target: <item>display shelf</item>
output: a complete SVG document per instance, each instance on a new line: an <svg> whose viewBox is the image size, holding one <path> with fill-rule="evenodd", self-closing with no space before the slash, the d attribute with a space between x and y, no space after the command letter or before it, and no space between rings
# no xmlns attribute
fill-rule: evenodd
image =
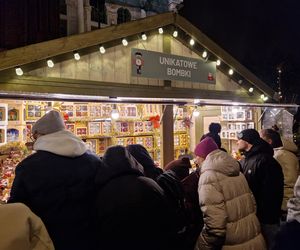
<svg viewBox="0 0 300 250"><path fill-rule="evenodd" d="M4 103L0 103L0 126L7 126L8 124L8 104Z"/></svg>

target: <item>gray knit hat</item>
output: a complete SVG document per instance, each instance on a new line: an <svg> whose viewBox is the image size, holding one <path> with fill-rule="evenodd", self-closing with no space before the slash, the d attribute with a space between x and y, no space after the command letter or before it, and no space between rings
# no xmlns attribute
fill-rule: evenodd
<svg viewBox="0 0 300 250"><path fill-rule="evenodd" d="M46 114L38 120L36 122L33 126L32 129L32 133L35 134L37 133L45 135L60 131L65 129L65 125L63 119L61 115L58 111L52 110Z"/></svg>

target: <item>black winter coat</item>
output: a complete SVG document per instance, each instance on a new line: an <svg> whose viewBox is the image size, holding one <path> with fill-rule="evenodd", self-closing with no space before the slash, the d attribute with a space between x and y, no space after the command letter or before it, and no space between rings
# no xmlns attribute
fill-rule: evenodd
<svg viewBox="0 0 300 250"><path fill-rule="evenodd" d="M260 222L264 224L275 224L279 223L280 216L281 212L281 207L283 196L283 174L282 169L280 165L273 157L273 149L268 143L263 140L261 140L260 144L254 146L247 152L245 152L245 158L240 161L243 172L248 182L250 188L255 198L257 205L257 216Z"/></svg>
<svg viewBox="0 0 300 250"><path fill-rule="evenodd" d="M132 250L163 250L174 249L172 239L172 235L175 233L167 211L168 207L163 191L155 181L143 176L143 168L129 153L123 146L114 146L108 148L103 158L105 169L98 174L96 181L98 186L97 205L98 223L99 229L100 249L107 250L129 249Z"/></svg>
<svg viewBox="0 0 300 250"><path fill-rule="evenodd" d="M126 146L126 148L132 156L136 159L138 163L142 165L144 170L144 176L145 176L152 179L156 181L159 175L163 173L163 170L155 165L155 164L149 153L146 148L139 144L133 144Z"/></svg>
<svg viewBox="0 0 300 250"><path fill-rule="evenodd" d="M275 242L274 246L271 250L298 250L300 245L299 237L300 233L300 224L297 220L293 220L282 225L279 232L277 234L275 238Z"/></svg>
<svg viewBox="0 0 300 250"><path fill-rule="evenodd" d="M42 219L57 250L88 250L97 249L96 245L95 228L95 186L94 181L97 170L102 163L98 157L87 152L80 156L72 158L58 155L44 151L38 151L24 160L23 160L16 169L16 177L14 181L9 202L21 202L27 205L36 214Z"/></svg>

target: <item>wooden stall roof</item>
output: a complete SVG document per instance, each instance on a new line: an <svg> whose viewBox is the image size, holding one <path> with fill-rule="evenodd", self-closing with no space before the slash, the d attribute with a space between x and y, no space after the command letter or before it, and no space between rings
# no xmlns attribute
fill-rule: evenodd
<svg viewBox="0 0 300 250"><path fill-rule="evenodd" d="M4 72L13 69L18 66L24 66L32 64L36 68L37 63L48 58L59 56L78 50L86 49L97 45L115 41L120 39L156 29L160 27L173 25L182 30L187 34L192 37L202 46L219 58L225 63L231 67L244 78L264 93L273 98L275 93L273 90L241 64L234 58L210 39L196 27L184 18L177 14L172 12L161 14L152 16L121 24L109 26L104 28L85 33L65 37L26 46L6 51L0 52L0 78L3 71ZM182 41L188 43L188 41Z"/></svg>

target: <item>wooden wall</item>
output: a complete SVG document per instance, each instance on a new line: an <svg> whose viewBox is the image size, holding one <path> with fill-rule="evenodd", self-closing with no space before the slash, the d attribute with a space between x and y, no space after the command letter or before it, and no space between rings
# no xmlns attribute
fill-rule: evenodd
<svg viewBox="0 0 300 250"><path fill-rule="evenodd" d="M43 68L32 71L29 74L33 76L54 77L72 79L78 79L112 83L113 82L127 84L133 84L157 86L163 86L163 80L142 78L143 77L131 77L131 48L137 48L161 52L163 51L163 40L161 35L153 35L148 37L147 41L142 41L139 39L133 41L126 47L120 44L120 45L106 49L106 53L103 55L97 52L87 55L81 57L80 61L75 61L74 59L55 64L54 68ZM228 76L217 70L216 80L216 84L206 84L194 82L172 81L172 87L179 88L214 90L235 91L245 92L245 89L242 88ZM171 41L171 50L172 54L182 56L196 58L201 58L197 54L177 40L172 38Z"/></svg>

